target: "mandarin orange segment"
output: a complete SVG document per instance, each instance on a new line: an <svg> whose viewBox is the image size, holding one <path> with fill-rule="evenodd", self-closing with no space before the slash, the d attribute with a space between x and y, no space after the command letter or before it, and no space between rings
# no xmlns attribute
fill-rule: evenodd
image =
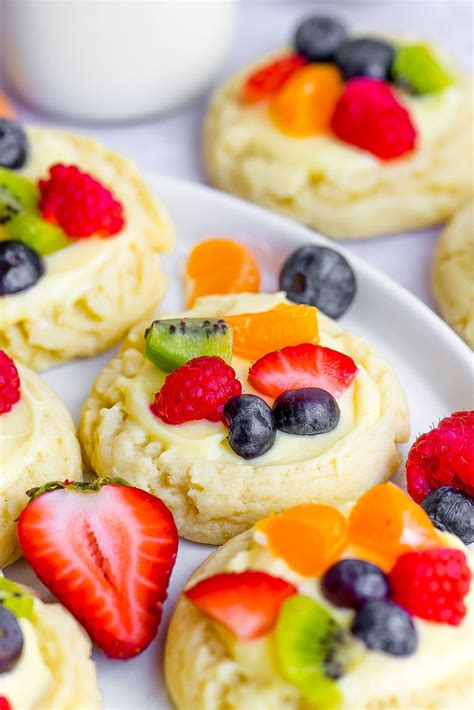
<svg viewBox="0 0 474 710"><path fill-rule="evenodd" d="M347 541L347 523L343 515L335 509L327 506L316 504L303 504L290 509L281 514L261 520L257 525L257 529L265 534L269 550L274 556L282 558L295 572L308 577L321 575L332 563L338 559Z"/></svg>
<svg viewBox="0 0 474 710"><path fill-rule="evenodd" d="M260 288L260 271L257 263L250 251L242 245L232 240L223 238L214 238L199 243L192 249L186 266L185 279L188 306L192 306L197 297L208 295L222 295L234 293L253 292L258 292Z"/></svg>
<svg viewBox="0 0 474 710"><path fill-rule="evenodd" d="M0 117L3 118L12 119L16 118L16 112L12 104L6 94L0 91Z"/></svg>
<svg viewBox="0 0 474 710"><path fill-rule="evenodd" d="M295 72L271 99L269 107L271 117L276 126L283 132L294 137L306 137L319 133L330 133L330 123L337 101L342 93L344 86L342 76L336 66L329 64L311 64Z"/></svg>
<svg viewBox="0 0 474 710"><path fill-rule="evenodd" d="M258 313L249 313L229 316L225 316L225 320L233 329L233 351L235 355L255 360L270 352L277 350L289 345L297 345L304 342L313 343L319 343L317 309L311 306L286 304L282 303L267 311Z"/></svg>
<svg viewBox="0 0 474 710"><path fill-rule="evenodd" d="M412 501L410 497L392 483L376 485L361 497L351 511L349 518L349 538L350 544L374 550L377 555L382 555L386 562L385 568L390 569L400 555L412 550L440 546L440 538L430 519L423 509Z"/></svg>

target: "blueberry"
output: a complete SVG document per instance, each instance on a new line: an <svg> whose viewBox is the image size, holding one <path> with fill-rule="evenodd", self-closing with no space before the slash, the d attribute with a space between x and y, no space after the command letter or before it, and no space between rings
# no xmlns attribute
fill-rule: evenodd
<svg viewBox="0 0 474 710"><path fill-rule="evenodd" d="M321 434L331 431L337 426L340 416L340 411L336 400L330 393L323 389L310 387L285 391L274 401L273 414L277 429L289 434L304 435L312 435Z"/></svg>
<svg viewBox="0 0 474 710"><path fill-rule="evenodd" d="M368 648L396 656L410 656L416 651L418 640L416 630L411 616L403 609L395 603L384 600L368 601L356 614L353 620L351 630L353 634L365 644Z"/></svg>
<svg viewBox="0 0 474 710"><path fill-rule="evenodd" d="M11 168L20 168L25 164L27 156L27 140L26 135L21 125L14 121L0 118L0 166Z"/></svg>
<svg viewBox="0 0 474 710"><path fill-rule="evenodd" d="M0 241L0 296L13 294L27 289L34 285L44 273L44 264L41 256L21 242L10 240Z"/></svg>
<svg viewBox="0 0 474 710"><path fill-rule="evenodd" d="M346 31L343 25L338 21L330 17L318 16L314 16L308 18L299 25L296 32L294 43L296 51L310 62L327 61L331 60L335 52L342 44L346 38Z"/></svg>
<svg viewBox="0 0 474 710"><path fill-rule="evenodd" d="M265 401L258 396L247 394L231 397L224 406L224 415L229 428L229 444L235 453L245 459L252 459L262 455L272 447L276 434L276 429L271 409Z"/></svg>
<svg viewBox="0 0 474 710"><path fill-rule="evenodd" d="M20 625L14 614L5 607L0 606L0 674L10 672L18 661L21 655L23 648L23 637Z"/></svg>
<svg viewBox="0 0 474 710"><path fill-rule="evenodd" d="M336 51L334 59L346 80L356 77L361 76L369 77L388 81L391 74L391 69L395 54L395 50L393 46L385 42L371 38L358 38L360 39L350 40L346 42Z"/></svg>
<svg viewBox="0 0 474 710"><path fill-rule="evenodd" d="M321 581L322 590L326 598L337 606L358 609L370 601L387 599L390 594L390 584L387 575L378 567L364 560L356 559L342 559L327 570Z"/></svg>
<svg viewBox="0 0 474 710"><path fill-rule="evenodd" d="M339 318L347 310L354 298L356 291L356 280L353 270L345 258L338 252L330 248L316 245L309 245L298 249L290 255L284 264L280 273L280 289L286 291L290 301L316 306L324 313L333 318Z"/></svg>
<svg viewBox="0 0 474 710"><path fill-rule="evenodd" d="M458 536L466 545L474 542L474 499L466 493L452 487L447 486L433 490L424 500L421 505L427 513L436 527L442 531L450 532Z"/></svg>

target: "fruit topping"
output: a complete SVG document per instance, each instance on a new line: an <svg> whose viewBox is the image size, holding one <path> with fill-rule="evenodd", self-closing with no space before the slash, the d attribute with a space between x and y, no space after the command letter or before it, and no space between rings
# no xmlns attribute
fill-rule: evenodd
<svg viewBox="0 0 474 710"><path fill-rule="evenodd" d="M466 614L466 608L463 601L470 588L471 574L464 551L448 548L440 548L405 553L398 558L390 574L390 579L394 601L404 608L411 614L431 621L459 625Z"/></svg>
<svg viewBox="0 0 474 710"><path fill-rule="evenodd" d="M275 400L273 407L273 415L277 429L289 434L300 435L313 435L326 433L334 429L339 422L340 412L336 399L328 392L319 388L308 387L284 392Z"/></svg>
<svg viewBox="0 0 474 710"><path fill-rule="evenodd" d="M199 243L192 249L186 266L185 283L188 305L192 306L196 298L207 295L221 295L235 293L258 292L260 288L260 273L259 268L253 256L246 247L228 239L214 238Z"/></svg>
<svg viewBox="0 0 474 710"><path fill-rule="evenodd" d="M377 79L386 80L390 79L391 69L395 52L394 47L386 42L368 37L366 38L359 38L346 41L335 53L334 60L341 71L346 81L355 77L369 77Z"/></svg>
<svg viewBox="0 0 474 710"><path fill-rule="evenodd" d="M308 18L299 25L295 35L294 44L297 52L306 59L311 62L319 62L330 61L333 57L337 49L342 45L346 38L346 31L344 26L334 18L322 16L313 16Z"/></svg>
<svg viewBox="0 0 474 710"><path fill-rule="evenodd" d="M28 146L26 134L20 124L15 121L5 118L0 118L0 166L13 169L20 168L25 164L27 156Z"/></svg>
<svg viewBox="0 0 474 710"><path fill-rule="evenodd" d="M12 707L9 701L6 696L0 696L0 710L12 710Z"/></svg>
<svg viewBox="0 0 474 710"><path fill-rule="evenodd" d="M330 248L316 245L308 245L298 249L287 258L280 272L280 288L287 293L288 298L293 302L315 306L328 316L336 319L343 315L353 301L356 291L356 280L353 270L345 258L338 252Z"/></svg>
<svg viewBox="0 0 474 710"><path fill-rule="evenodd" d="M327 570L321 580L321 588L325 597L333 604L339 607L346 607L354 609L358 609L370 601L387 599L390 595L390 583L386 574L378 567L364 560L356 559L344 559L337 562Z"/></svg>
<svg viewBox="0 0 474 710"><path fill-rule="evenodd" d="M367 78L356 78L347 82L344 92L337 103L332 119L331 126L335 135L342 140L370 153L383 160L390 160L401 156L414 149L416 141L416 131L408 112L400 103L389 84L380 80Z"/></svg>
<svg viewBox="0 0 474 710"><path fill-rule="evenodd" d="M276 653L280 672L284 678L298 689L301 694L310 704L320 708L339 707L342 696L334 680L342 676L345 670L345 656L351 644L346 634L324 607L306 595L296 595L285 601L282 606L275 633L276 641Z"/></svg>
<svg viewBox="0 0 474 710"><path fill-rule="evenodd" d="M39 254L44 255L48 255L66 247L71 243L63 230L59 227L50 223L38 216L34 214L26 212L22 212L10 220L6 226L7 231L11 238L20 241Z"/></svg>
<svg viewBox="0 0 474 710"><path fill-rule="evenodd" d="M0 605L8 610L18 618L25 618L32 620L34 616L34 604L33 597L22 587L9 579L2 577L0 580Z"/></svg>
<svg viewBox="0 0 474 710"><path fill-rule="evenodd" d="M17 215L25 210L36 210L39 197L39 192L35 184L26 178L9 169L0 167L0 224L6 224Z"/></svg>
<svg viewBox="0 0 474 710"><path fill-rule="evenodd" d="M242 90L241 99L244 104L253 104L269 98L285 83L290 76L307 64L305 59L297 54L292 54L270 62L249 75L244 84Z"/></svg>
<svg viewBox="0 0 474 710"><path fill-rule="evenodd" d="M415 501L421 503L430 491L445 486L451 486L462 490L474 497L474 411L461 411L456 412L440 421L437 427L417 438L410 450L406 464L407 487L410 494Z"/></svg>
<svg viewBox="0 0 474 710"><path fill-rule="evenodd" d="M227 401L232 397L241 394L242 387L232 367L219 357L211 357L203 356L191 360L168 375L163 386L155 395L151 408L152 412L168 424L179 424L194 420L208 419L215 422L224 421L223 409Z"/></svg>
<svg viewBox="0 0 474 710"><path fill-rule="evenodd" d="M13 407L21 398L21 385L18 371L13 360L2 350L0 350L0 415L10 412Z"/></svg>
<svg viewBox="0 0 474 710"><path fill-rule="evenodd" d="M249 394L231 397L224 406L224 416L229 429L228 442L233 451L244 459L252 459L260 456L267 452L273 445L276 435L276 428L271 409L265 401L257 396Z"/></svg>
<svg viewBox="0 0 474 710"><path fill-rule="evenodd" d="M338 558L347 541L347 526L345 517L336 509L323 505L310 503L296 506L287 510L280 514L265 518L257 523L257 530L263 532L266 538L268 548L272 555L282 558L292 570L304 576L319 576Z"/></svg>
<svg viewBox="0 0 474 710"><path fill-rule="evenodd" d="M145 333L145 356L158 367L166 372L171 372L194 358L201 356L217 356L230 363L232 356L232 330L223 319L182 318L182 319L155 320Z"/></svg>
<svg viewBox="0 0 474 710"><path fill-rule="evenodd" d="M41 195L39 207L44 219L61 227L69 237L81 238L96 235L102 237L109 237L119 232L124 226L123 207L103 184L90 175L80 170L77 166L57 164L49 168L49 178L38 181Z"/></svg>
<svg viewBox="0 0 474 710"><path fill-rule="evenodd" d="M391 483L378 485L366 492L357 502L351 511L349 517L349 537L350 541L378 552L387 560L387 567L390 568L401 554L413 550L439 546L440 540L439 535L428 516L422 508L414 503L403 491Z"/></svg>
<svg viewBox="0 0 474 710"><path fill-rule="evenodd" d="M8 609L4 607L0 607L0 674L6 673L12 670L20 659L23 648L23 634L19 623L15 615Z"/></svg>
<svg viewBox="0 0 474 710"><path fill-rule="evenodd" d="M423 508L428 514L436 528L444 532L448 532L456 535L467 545L474 542L474 499L466 493L460 490L447 486L445 486L431 491L421 504Z"/></svg>
<svg viewBox="0 0 474 710"><path fill-rule="evenodd" d="M292 137L303 138L316 134L329 132L331 118L338 100L343 90L343 82L340 72L334 65L326 64L311 64L302 68L291 76L271 98L269 108L271 118L280 131Z"/></svg>
<svg viewBox="0 0 474 710"><path fill-rule="evenodd" d="M305 342L318 343L318 321L316 308L310 306L286 304L282 303L265 312L240 314L225 317L225 322L232 326L233 334L233 351L235 355L255 360L272 351L282 348L286 345L295 345Z"/></svg>
<svg viewBox="0 0 474 710"><path fill-rule="evenodd" d="M10 119L15 119L16 115L15 109L7 96L4 92L0 91L0 117Z"/></svg>
<svg viewBox="0 0 474 710"><path fill-rule="evenodd" d="M8 240L4 241L0 241L0 296L11 295L25 290L33 286L40 278L44 273L45 268L41 256L27 246L18 241Z"/></svg>
<svg viewBox="0 0 474 710"><path fill-rule="evenodd" d="M398 83L419 95L440 92L452 83L452 78L438 60L429 46L417 43L403 46L397 49L392 68L392 77Z"/></svg>
<svg viewBox="0 0 474 710"><path fill-rule="evenodd" d="M418 641L416 630L411 616L403 609L393 602L385 600L368 601L357 613L352 622L351 632L370 649L383 652L390 655L402 657L413 655L417 649Z"/></svg>
<svg viewBox="0 0 474 710"><path fill-rule="evenodd" d="M18 538L25 557L41 581L80 622L97 645L111 658L129 659L142 652L154 638L160 621L170 575L176 558L178 537L172 514L160 499L142 490L129 486L120 479L104 479L89 483L54 482L28 492L31 500L18 518Z"/></svg>
<svg viewBox="0 0 474 710"><path fill-rule="evenodd" d="M276 397L288 390L312 387L324 389L336 397L340 396L351 384L357 375L358 369L352 358L342 353L323 346L305 343L299 345L286 347L279 351L269 353L261 358L249 369L249 380L252 386L260 392L271 397Z"/></svg>
<svg viewBox="0 0 474 710"><path fill-rule="evenodd" d="M282 603L297 592L296 588L289 582L261 571L245 571L237 573L220 574L204 579L185 591L186 597L211 619L222 624L239 638L245 640L251 640L267 634L275 626Z"/></svg>

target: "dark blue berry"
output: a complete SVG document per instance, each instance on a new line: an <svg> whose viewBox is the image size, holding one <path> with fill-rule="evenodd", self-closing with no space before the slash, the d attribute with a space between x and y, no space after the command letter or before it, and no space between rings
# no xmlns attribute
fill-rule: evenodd
<svg viewBox="0 0 474 710"><path fill-rule="evenodd" d="M304 57L311 62L327 61L331 60L335 52L342 44L346 38L346 31L343 25L338 21L330 17L318 16L314 16L308 18L299 25L296 31L294 43L296 52Z"/></svg>
<svg viewBox="0 0 474 710"><path fill-rule="evenodd" d="M20 168L25 164L27 156L27 140L26 135L21 125L14 121L0 118L0 166L11 168Z"/></svg>
<svg viewBox="0 0 474 710"><path fill-rule="evenodd" d="M324 389L308 387L284 392L275 401L273 407L273 415L277 429L289 434L304 435L312 435L321 434L331 431L337 426L340 416L340 411L336 399Z"/></svg>
<svg viewBox="0 0 474 710"><path fill-rule="evenodd" d="M346 80L356 77L363 76L388 81L391 74L391 69L395 54L395 48L389 43L371 38L360 38L345 42L336 52L334 58L335 62L341 71Z"/></svg>
<svg viewBox="0 0 474 710"><path fill-rule="evenodd" d="M34 285L44 273L44 264L41 256L21 242L10 240L0 241L0 296L13 294L27 289Z"/></svg>
<svg viewBox="0 0 474 710"><path fill-rule="evenodd" d="M403 609L395 603L384 600L367 602L355 615L351 629L352 633L370 649L380 651L390 655L403 657L412 655L416 650L418 643L417 633L411 616Z"/></svg>
<svg viewBox="0 0 474 710"><path fill-rule="evenodd" d="M370 601L387 599L390 594L390 584L387 575L378 567L364 560L356 559L342 559L327 570L321 581L321 588L327 599L337 606L358 609Z"/></svg>
<svg viewBox="0 0 474 710"><path fill-rule="evenodd" d="M22 653L23 647L23 635L18 621L14 614L5 607L0 606L0 674L10 672L18 661Z"/></svg>
<svg viewBox="0 0 474 710"><path fill-rule="evenodd" d="M466 545L474 542L474 499L466 493L455 488L446 486L433 490L424 500L421 505L427 513L436 527L442 531L450 532L458 536Z"/></svg>
<svg viewBox="0 0 474 710"><path fill-rule="evenodd" d="M276 429L271 409L265 401L258 396L247 394L231 397L225 405L224 412L225 419L229 428L229 444L235 453L245 459L252 459L262 455L272 447L276 434Z"/></svg>
<svg viewBox="0 0 474 710"><path fill-rule="evenodd" d="M356 280L353 270L345 258L338 252L330 248L316 245L308 245L298 249L287 259L282 268L280 275L280 288L286 292L290 300L297 303L307 304L318 307L325 314L333 318L338 318L348 309L354 298L356 291Z"/></svg>

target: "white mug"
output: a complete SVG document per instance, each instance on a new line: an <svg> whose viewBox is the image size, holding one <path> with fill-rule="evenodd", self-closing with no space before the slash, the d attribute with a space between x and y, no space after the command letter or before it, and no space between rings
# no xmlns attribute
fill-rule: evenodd
<svg viewBox="0 0 474 710"><path fill-rule="evenodd" d="M81 119L104 121L121 121L137 119L170 110L199 94L212 80L221 67L231 47L235 22L236 4L234 0L4 0L2 24L3 38L0 51L7 82L18 95L29 103L47 111Z"/></svg>

